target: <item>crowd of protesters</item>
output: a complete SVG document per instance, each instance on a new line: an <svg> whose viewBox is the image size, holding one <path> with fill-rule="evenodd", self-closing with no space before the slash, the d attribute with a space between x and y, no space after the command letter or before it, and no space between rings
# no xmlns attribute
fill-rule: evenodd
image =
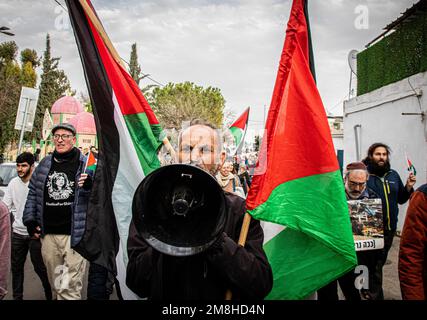
<svg viewBox="0 0 427 320"><path fill-rule="evenodd" d="M7 285L10 272L12 276L12 297L17 300L24 299L24 267L28 253L35 271L42 285L46 300L82 300L83 277L88 268L88 299L108 299L112 292L114 277L103 267L88 262L72 247L84 236L87 205L94 177L93 172L85 170L86 157L83 151L75 147L76 133L74 127L68 124L60 124L51 129L55 148L53 153L45 157L35 166L38 156L25 151L16 158L17 177L10 182L4 197L0 204L0 300L8 293ZM353 270L317 291L318 300L338 300L338 283L346 300L383 300L383 268L396 233L399 205L409 202L401 239L398 265L401 290L403 299L427 299L427 184L415 190L416 176L412 172L402 180L398 173L391 168L390 158L391 148L384 143L375 143L368 149L366 158L361 162L348 163L344 171L343 183L348 200L381 199L383 222L384 247L376 250L357 252L358 264L366 266L369 272L368 283L360 288L355 287L357 273ZM237 155L229 158L223 153L224 160L214 175L226 194L235 194L243 204L250 187L256 158L255 154ZM270 271L265 264L263 272L264 279L269 279ZM262 298L271 287L269 283L257 298ZM259 255L263 257L262 249L258 248ZM235 241L225 237L222 241ZM169 296L163 292L160 296Z"/></svg>

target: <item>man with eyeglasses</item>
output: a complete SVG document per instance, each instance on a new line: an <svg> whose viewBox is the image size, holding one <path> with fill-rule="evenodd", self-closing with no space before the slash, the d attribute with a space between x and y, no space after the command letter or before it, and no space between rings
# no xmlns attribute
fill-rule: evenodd
<svg viewBox="0 0 427 320"><path fill-rule="evenodd" d="M29 184L29 191L23 215L23 222L32 237L41 238L42 246L42 254L53 292L53 298L59 300L81 300L82 285L86 262L82 256L72 249L81 239L85 230L86 211L92 184L92 172L83 172L87 158L74 146L76 142L76 129L70 124L64 123L53 126L52 135L55 148L53 154L45 157L40 163L35 170Z"/></svg>
<svg viewBox="0 0 427 320"><path fill-rule="evenodd" d="M380 198L374 191L367 187L367 183L369 175L366 166L361 162L354 162L347 165L344 176L344 181L346 196L347 200L358 200ZM339 283L346 300L356 301L360 301L361 299L359 291L355 286L355 281L358 275L355 274L355 270L351 270L337 280L324 287L318 291L318 300L338 300L337 282ZM368 268L369 274L369 285L374 291L378 291L378 288L372 288L379 282L374 278L375 274L375 263L380 253L380 250L371 250L367 251L357 251L358 265L364 265ZM365 299L371 299L362 288L361 293Z"/></svg>

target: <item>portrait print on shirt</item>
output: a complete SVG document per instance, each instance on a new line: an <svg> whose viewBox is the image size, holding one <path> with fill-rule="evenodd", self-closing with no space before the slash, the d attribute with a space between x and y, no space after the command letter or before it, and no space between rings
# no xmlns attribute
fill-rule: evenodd
<svg viewBox="0 0 427 320"><path fill-rule="evenodd" d="M67 200L73 197L74 187L74 181L70 181L68 177L65 173L53 171L48 176L47 184L46 185L48 189L48 195L50 199L58 201L59 200Z"/></svg>

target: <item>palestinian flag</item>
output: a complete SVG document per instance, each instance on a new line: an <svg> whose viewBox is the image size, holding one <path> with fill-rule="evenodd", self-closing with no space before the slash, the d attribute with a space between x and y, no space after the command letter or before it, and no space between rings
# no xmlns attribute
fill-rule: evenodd
<svg viewBox="0 0 427 320"><path fill-rule="evenodd" d="M412 172L416 177L416 170L414 166L408 157L407 154L405 154L407 162L407 169L408 171L412 171Z"/></svg>
<svg viewBox="0 0 427 320"><path fill-rule="evenodd" d="M262 142L261 151L265 150L266 154L261 154L247 199L247 209L254 218L269 222L264 224L265 232L265 243L264 247L273 270L274 284L268 299L302 299L356 267L356 258L353 237L343 183L334 149L325 111L311 69L314 65L310 51L310 35L305 0L294 0L287 28L286 37L267 120L265 135Z"/></svg>
<svg viewBox="0 0 427 320"><path fill-rule="evenodd" d="M94 172L95 172L97 164L97 160L92 151L89 151L89 153L87 157L86 165L85 166L85 170L84 170L85 172L87 168L88 169Z"/></svg>
<svg viewBox="0 0 427 320"><path fill-rule="evenodd" d="M240 149L243 144L244 140L244 139L248 125L249 114L250 108L248 107L243 113L234 123L230 125L229 129L234 139L236 151Z"/></svg>
<svg viewBox="0 0 427 320"><path fill-rule="evenodd" d="M77 245L73 245L77 251L90 261L102 265L117 274L124 298L132 298L130 291L128 297L124 295L125 273L127 262L127 237L132 214L131 208L134 192L144 176L160 166L157 156L157 152L161 144L161 129L155 116L134 80L114 57L96 28L79 1L66 0L67 6L83 66L87 85L93 106L93 110L99 142L99 157L86 219L86 230L83 238ZM89 0L81 0L90 6L88 10L93 10Z"/></svg>

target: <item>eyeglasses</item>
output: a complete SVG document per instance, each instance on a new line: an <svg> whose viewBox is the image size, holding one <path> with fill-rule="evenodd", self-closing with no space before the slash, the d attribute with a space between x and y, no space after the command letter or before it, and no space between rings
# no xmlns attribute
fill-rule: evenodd
<svg viewBox="0 0 427 320"><path fill-rule="evenodd" d="M349 180L348 182L349 184L350 185L354 187L364 187L366 186L366 182L362 182L360 183Z"/></svg>
<svg viewBox="0 0 427 320"><path fill-rule="evenodd" d="M60 134L55 134L53 137L54 140L58 140L60 138L63 140L67 140L71 138L72 137L74 136L72 135L66 134L58 135Z"/></svg>

